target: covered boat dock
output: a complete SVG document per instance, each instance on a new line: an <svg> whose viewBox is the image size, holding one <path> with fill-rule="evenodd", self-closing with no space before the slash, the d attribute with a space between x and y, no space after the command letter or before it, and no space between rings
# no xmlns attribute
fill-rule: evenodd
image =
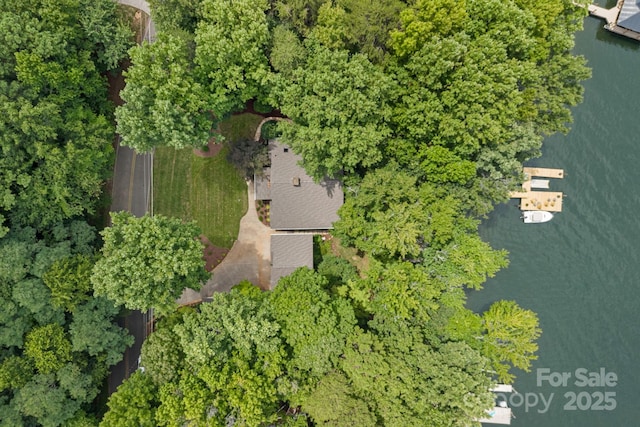
<svg viewBox="0 0 640 427"><path fill-rule="evenodd" d="M640 41L640 5L637 0L619 0L614 7L608 9L592 4L588 6L589 15L603 19L607 22L604 28L611 32L636 40Z"/></svg>

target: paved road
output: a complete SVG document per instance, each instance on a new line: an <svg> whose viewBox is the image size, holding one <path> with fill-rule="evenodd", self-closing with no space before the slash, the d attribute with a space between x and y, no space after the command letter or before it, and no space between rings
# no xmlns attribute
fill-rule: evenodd
<svg viewBox="0 0 640 427"><path fill-rule="evenodd" d="M112 187L112 200L111 211L127 211L138 217L144 216L148 211L151 201L151 178L153 158L151 153L140 154L129 148L118 146L116 150L116 157ZM133 373L136 369L142 343L147 335L148 314L138 311L132 311L129 315L120 320L119 324L128 329L135 340L133 346L126 350L123 360L112 368L108 381L109 394L113 393L121 383Z"/></svg>
<svg viewBox="0 0 640 427"><path fill-rule="evenodd" d="M149 210L150 205L151 189L152 153L141 154L136 152L130 148L122 146L118 146L116 150L116 158L112 188L112 199L111 212L127 211L138 217L144 216Z"/></svg>
<svg viewBox="0 0 640 427"><path fill-rule="evenodd" d="M111 212L127 211L138 217L144 216L149 210L152 205L151 179L152 175L153 157L151 153L140 154L127 147L123 147L118 144L116 150L116 156L112 186L112 199ZM108 380L108 390L109 394L113 393L121 383L137 369L141 346L147 335L148 313L143 313L139 311L133 311L128 315L118 321L121 326L127 328L134 339L134 344L125 351L123 360L112 368ZM148 2L141 0L118 0L118 3L139 9L146 14L147 24L143 39L149 42L154 42L156 35L154 25L150 18L150 10Z"/></svg>

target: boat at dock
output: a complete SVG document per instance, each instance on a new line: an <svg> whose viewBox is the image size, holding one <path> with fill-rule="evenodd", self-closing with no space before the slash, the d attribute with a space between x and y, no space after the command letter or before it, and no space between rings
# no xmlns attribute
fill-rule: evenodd
<svg viewBox="0 0 640 427"><path fill-rule="evenodd" d="M523 211L523 219L524 223L542 223L550 221L554 217L553 213L546 211Z"/></svg>
<svg viewBox="0 0 640 427"><path fill-rule="evenodd" d="M543 178L560 179L564 178L564 170L558 169L531 167L523 167L524 182L520 191L511 191L510 197L520 199L519 209L523 212L522 220L526 223L542 223L550 221L553 217L553 213L562 211L563 193L559 192L543 191L533 191L537 189L549 190L549 179L539 179Z"/></svg>

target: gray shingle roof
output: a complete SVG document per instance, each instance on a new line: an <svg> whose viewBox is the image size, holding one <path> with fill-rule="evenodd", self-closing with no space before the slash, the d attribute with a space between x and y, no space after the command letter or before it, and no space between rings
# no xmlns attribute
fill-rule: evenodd
<svg viewBox="0 0 640 427"><path fill-rule="evenodd" d="M620 12L618 18L617 25L619 26L636 32L640 32L640 0L625 0L623 4Z"/></svg>
<svg viewBox="0 0 640 427"><path fill-rule="evenodd" d="M338 220L337 210L343 204L344 198L341 182L337 180L326 179L319 183L315 183L299 164L301 158L290 149L274 140L269 146L271 161L271 173L270 182L271 206L270 211L271 227L277 230L320 230L332 228L332 223Z"/></svg>
<svg viewBox="0 0 640 427"><path fill-rule="evenodd" d="M313 268L313 234L275 234L271 236L271 264L272 264L270 285L273 290L279 279L290 274L298 268L305 266L309 268Z"/></svg>

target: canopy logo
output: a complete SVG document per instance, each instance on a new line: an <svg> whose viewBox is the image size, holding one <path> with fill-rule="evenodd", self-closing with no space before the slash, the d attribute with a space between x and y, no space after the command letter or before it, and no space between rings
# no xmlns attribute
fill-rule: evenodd
<svg viewBox="0 0 640 427"><path fill-rule="evenodd" d="M536 387L546 387L561 388L566 391L562 394L562 398L556 398L556 392L547 393L535 392L527 392L522 394L517 392L508 394L500 393L496 394L497 399L508 403L509 407L514 408L524 407L525 411L535 410L539 413L546 413L554 402L559 402L554 404L562 404L563 410L572 411L612 411L617 407L616 394L612 389L616 387L618 382L618 375L602 367L595 371L584 368L579 368L572 372L560 371L552 371L548 368L538 368L536 372Z"/></svg>

